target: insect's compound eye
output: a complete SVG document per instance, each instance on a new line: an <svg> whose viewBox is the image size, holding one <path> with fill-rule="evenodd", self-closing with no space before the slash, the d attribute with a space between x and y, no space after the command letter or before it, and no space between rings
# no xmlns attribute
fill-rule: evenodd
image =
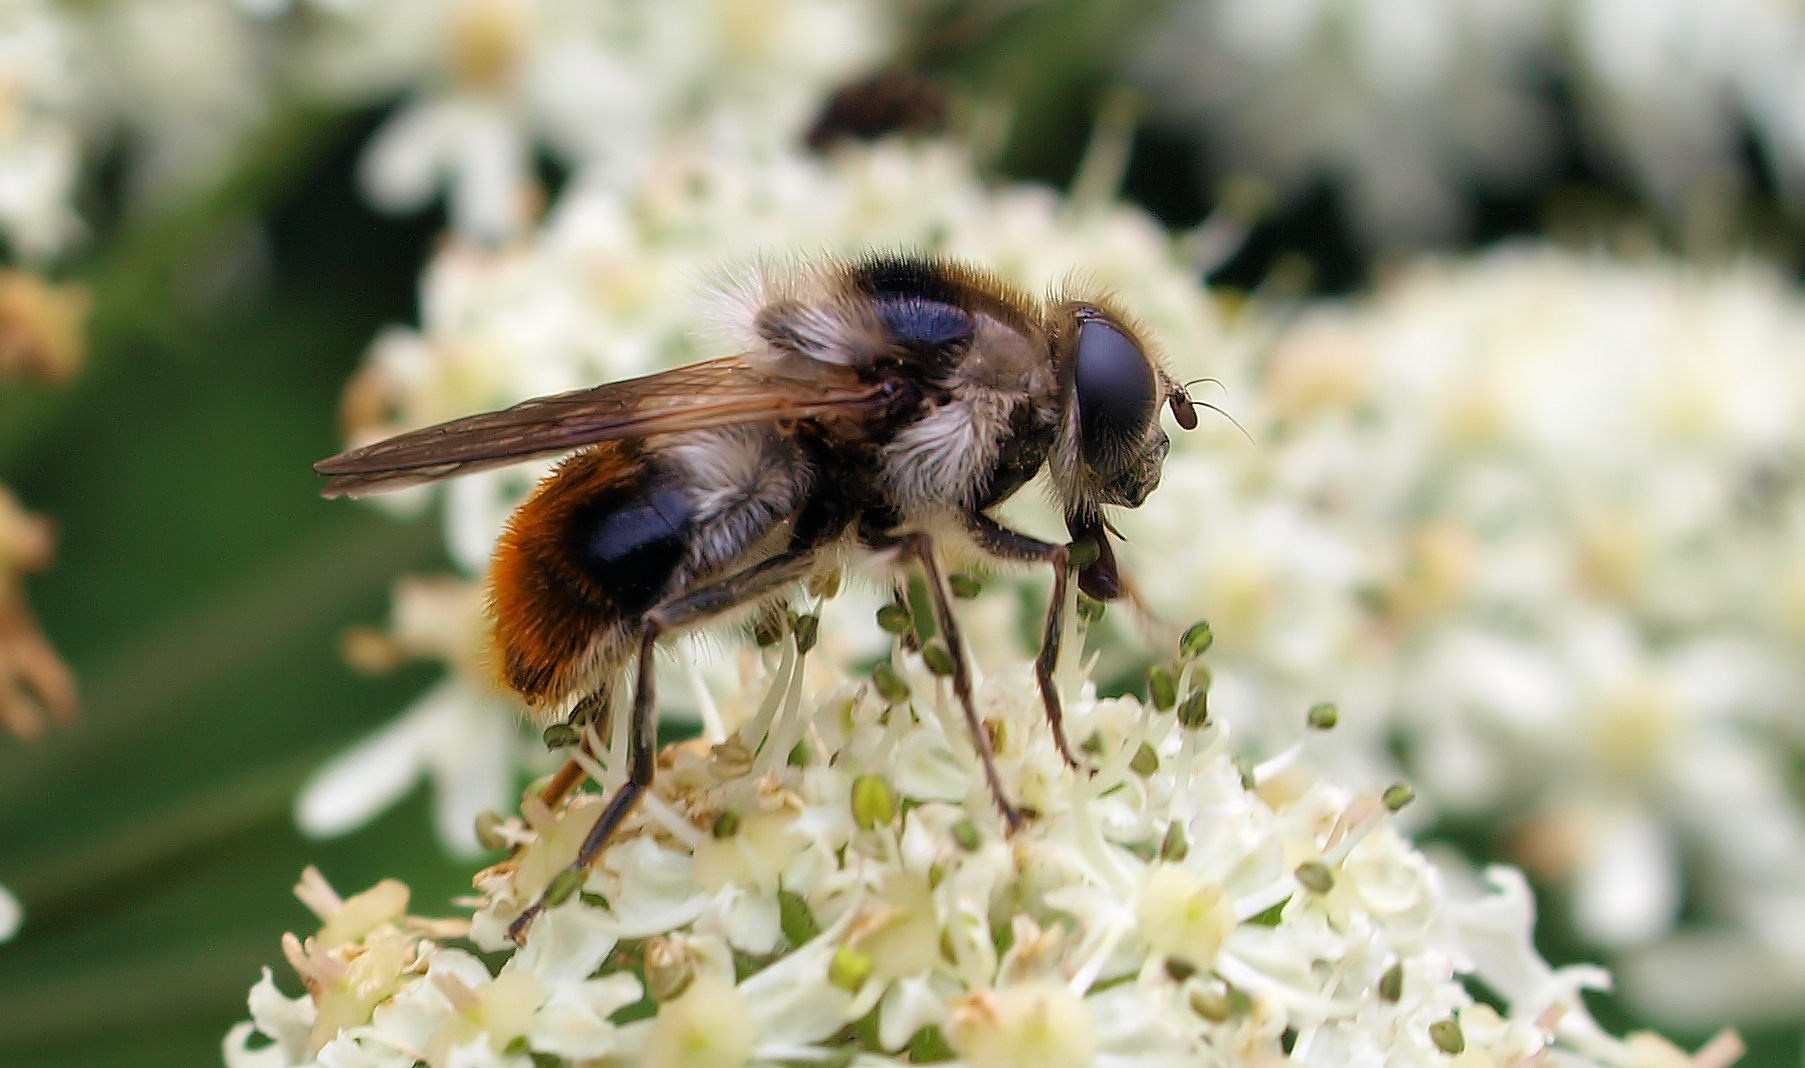
<svg viewBox="0 0 1805 1068"><path fill-rule="evenodd" d="M1158 398L1156 375L1146 355L1127 335L1099 316L1080 313L1077 333L1074 387L1083 453L1089 466L1106 477L1118 471L1140 451L1157 412Z"/></svg>

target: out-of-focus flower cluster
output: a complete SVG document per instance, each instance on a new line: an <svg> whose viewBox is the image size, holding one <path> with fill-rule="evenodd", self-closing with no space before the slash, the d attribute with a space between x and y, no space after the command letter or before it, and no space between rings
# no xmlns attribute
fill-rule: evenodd
<svg viewBox="0 0 1805 1068"><path fill-rule="evenodd" d="M1257 396L1238 412L1258 444L1228 452L1177 443L1159 494L1120 522L1151 601L1166 613L1208 610L1218 636L1215 709L1272 747L1288 744L1296 729L1270 710L1335 701L1346 728L1335 757L1349 782L1407 775L1438 814L1513 829L1494 844L1572 892L1572 918L1588 937L1632 951L1674 935L1683 899L1713 926L1676 944L1637 962L1630 992L1689 1019L1783 1010L1805 992L1805 966L1792 933L1805 907L1805 817L1789 777L1800 749L1801 523L1805 461L1805 310L1775 271L1753 264L1713 267L1615 261L1524 246L1465 263L1430 262L1394 277L1375 298L1304 309L1259 356Z"/></svg>
<svg viewBox="0 0 1805 1068"><path fill-rule="evenodd" d="M93 198L94 170L109 154L121 160L129 205L149 208L210 187L243 162L247 145L282 107L301 101L337 110L404 100L371 142L362 162L363 188L379 208L414 211L445 192L454 227L468 238L494 242L528 228L543 198L535 161L542 155L617 187L635 182L651 154L679 135L726 156L751 159L796 141L829 88L880 63L891 36L891 12L860 0L798 0L753 4L699 0L669 3L588 3L575 0L345 0L293 5L267 0L119 0L83 5L11 0L0 11L0 238L14 259L37 265L63 254L86 232L78 205Z"/></svg>
<svg viewBox="0 0 1805 1068"><path fill-rule="evenodd" d="M780 0L771 4L686 0L667 3L592 3L581 0L403 0L390 3L363 3L321 19L296 43L296 75L310 89L337 100L365 101L399 93L408 100L378 131L361 161L363 186L376 205L397 211L419 208L445 188L453 228L465 238L490 241L521 234L534 222L539 195L534 154L542 151L610 190L636 187L655 156L678 138L717 158L750 161L785 151L799 141L828 91L880 62L893 33L883 6L852 0Z"/></svg>
<svg viewBox="0 0 1805 1068"><path fill-rule="evenodd" d="M0 238L12 260L39 267L64 254L87 233L78 203L90 196L99 159L110 154L120 163L123 193L134 209L160 205L213 184L238 161L243 144L268 117L275 88L266 55L277 44L225 0L121 0L89 5L65 5L46 0L9 0L0 11L0 206Z"/></svg>
<svg viewBox="0 0 1805 1068"><path fill-rule="evenodd" d="M1663 210L1679 212L1747 190L1741 134L1753 131L1767 173L1794 207L1805 203L1805 127L1798 102L1805 87L1805 8L1756 0L1649 2L1641 0L1407 0L1280 0L1172 0L1124 68L1152 89L1155 106L1170 119L1194 125L1222 170L1251 170L1293 193L1333 187L1374 244L1394 244L1444 238L1460 230L1475 186L1507 193L1561 165L1559 107L1571 107L1591 162L1633 184Z"/></svg>
<svg viewBox="0 0 1805 1068"><path fill-rule="evenodd" d="M1067 678L1069 727L1095 774L1067 769L1051 742L1025 660L998 666L977 695L1007 791L1035 813L1025 830L1006 837L947 685L897 643L891 676L880 685L826 668L805 686L793 644L754 668L717 710L728 732L666 749L653 792L584 881L536 919L521 950L506 941L506 925L565 871L602 802L584 791L554 811L529 793L521 815L490 828L512 847L507 859L480 874L470 919L423 921L407 916L408 889L392 880L344 901L311 872L300 888L324 924L315 936L284 941L306 993L286 997L267 970L224 1048L231 1068L319 1065L523 1065L548 1061L728 1066L854 1058L865 1065L959 1060L976 1068L1018 1065L1309 1063L1675 1065L1728 1063L1737 1045L1727 1036L1695 1060L1652 1034L1612 1039L1586 1013L1579 994L1607 981L1597 968L1551 968L1532 948L1533 905L1521 875L1499 867L1472 899L1460 899L1388 823L1408 792L1352 794L1322 777L1294 752L1256 768L1239 763L1207 711L1206 671L1187 660L1168 711L1125 698L1099 700L1083 678ZM1502 1007L1476 1002L1461 981L1480 979ZM497 971L459 942L510 955ZM623 779L619 763L591 770L610 788Z"/></svg>

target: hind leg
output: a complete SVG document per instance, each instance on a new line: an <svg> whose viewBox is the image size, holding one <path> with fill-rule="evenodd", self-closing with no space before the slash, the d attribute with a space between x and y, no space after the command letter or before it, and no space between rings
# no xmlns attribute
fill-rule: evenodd
<svg viewBox="0 0 1805 1068"><path fill-rule="evenodd" d="M769 595L773 591L804 576L812 561L809 552L786 552L701 589L666 600L647 611L641 620L636 688L632 708L627 782L615 793L587 835L566 874L554 877L552 885L567 893L577 887L653 782L656 765L656 717L654 656L656 641L662 634L703 621ZM529 925L550 904L554 891L550 888L509 925L508 937L523 945ZM580 774L565 791L580 782Z"/></svg>

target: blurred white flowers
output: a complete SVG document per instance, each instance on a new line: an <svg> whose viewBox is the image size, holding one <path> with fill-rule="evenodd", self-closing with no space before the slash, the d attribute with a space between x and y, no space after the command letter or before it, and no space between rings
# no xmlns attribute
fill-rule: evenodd
<svg viewBox="0 0 1805 1068"><path fill-rule="evenodd" d="M1555 5L1559 37L1571 51L1572 80L1582 115L1605 162L1617 162L1654 202L1670 210L1688 207L1687 199L1740 191L1744 127L1754 133L1764 163L1794 207L1805 204L1805 128L1799 103L1805 83L1805 8L1756 0L1688 0L1670 3L1639 3L1634 0L1565 0Z"/></svg>
<svg viewBox="0 0 1805 1068"><path fill-rule="evenodd" d="M84 232L75 207L97 159L115 152L122 163L132 207L160 207L210 187L242 162L242 149L281 105L302 101L344 110L404 99L367 148L362 166L363 187L377 207L393 211L417 210L445 191L454 228L468 239L491 243L524 233L540 212L543 195L536 173L540 154L615 189L636 184L652 155L674 138L689 138L722 156L755 159L797 142L830 88L882 63L895 37L894 12L860 0L798 0L753 5L725 0L595 4L564 0L324 0L301 12L278 0L120 0L71 8L42 0L11 0L0 7L0 237L15 258L38 265L64 253Z"/></svg>
<svg viewBox="0 0 1805 1068"><path fill-rule="evenodd" d="M1805 11L1795 5L1749 0L1402 0L1172 0L1123 67L1125 74L1151 88L1156 111L1195 130L1219 171L1256 173L1292 194L1333 189L1371 245L1406 245L1458 235L1476 189L1507 194L1563 165L1557 116L1564 107L1572 112L1580 149L1598 169L1627 181L1663 211L1679 214L1744 193L1751 186L1742 155L1744 129L1752 132L1763 163L1793 209L1805 204L1805 115L1799 104L1805 83Z"/></svg>
<svg viewBox="0 0 1805 1068"><path fill-rule="evenodd" d="M1171 118L1195 124L1218 168L1256 173L1294 196L1325 183L1345 195L1347 208L1377 244L1448 238L1464 221L1468 191L1475 182L1505 189L1536 176L1550 166L1549 117L1533 83L1545 29L1539 5L1507 1L1475 4L1460 0L1337 3L1313 0L1181 0L1153 25L1125 72L1149 86L1155 109Z"/></svg>
<svg viewBox="0 0 1805 1068"><path fill-rule="evenodd" d="M0 886L0 942L10 941L23 923L23 910L16 897L3 886Z"/></svg>
<svg viewBox="0 0 1805 1068"><path fill-rule="evenodd" d="M258 28L220 0L117 0L103 4L69 6L41 0L10 0L0 7L0 235L15 261L39 267L68 252L87 232L75 206L99 158L111 153L120 161L131 208L161 207L210 186L238 162L241 145L268 117L274 88Z"/></svg>
<svg viewBox="0 0 1805 1068"><path fill-rule="evenodd" d="M613 191L637 186L652 158L674 140L691 139L724 158L753 161L797 143L829 90L881 61L895 32L883 7L854 0L792 0L754 4L722 0L686 0L674 3L587 3L576 0L403 0L354 6L301 42L296 65L299 80L333 99L368 101L399 92L408 98L368 145L361 167L363 187L377 207L393 211L417 210L445 189L453 229L466 239L488 243L522 234L535 219L541 194L534 167L539 150Z"/></svg>
<svg viewBox="0 0 1805 1068"><path fill-rule="evenodd" d="M1682 899L1714 923L1772 947L1805 945L1781 931L1805 904L1805 814L1790 785L1805 678L1799 671L1801 470L1805 470L1805 309L1778 274L1752 263L1702 269L1514 248L1468 263L1429 262L1396 276L1374 299L1309 307L1261 353L1252 412L1237 408L1259 445L1206 451L1181 438L1160 493L1124 519L1125 560L1145 576L1156 608L1207 613L1217 634L1215 710L1275 747L1289 744L1302 710L1322 699L1338 703L1344 728L1333 762L1350 782L1372 783L1403 773L1437 813L1515 827L1508 849L1543 876L1571 888L1574 920L1588 937L1619 947L1649 946L1675 931ZM1760 1009L1674 968L1695 1021ZM1770 976L1776 1003L1798 992L1799 962L1776 966L1773 949L1741 958ZM1165 552L1201 512L1200 551Z"/></svg>
<svg viewBox="0 0 1805 1068"><path fill-rule="evenodd" d="M15 2L0 11L0 131L0 233L13 256L27 262L42 262L63 249L81 230L71 205L79 159L79 137L73 113L80 80L75 61L77 45L73 25L57 5L47 2Z"/></svg>
<svg viewBox="0 0 1805 1068"><path fill-rule="evenodd" d="M314 772L296 799L296 822L305 833L329 837L360 827L403 797L423 775L432 780L436 829L441 843L465 856L477 852L476 819L482 812L502 808L514 791L517 769L532 759L535 749L515 726L523 709L494 687L478 660L483 626L480 589L475 582L451 576L405 579L395 587L390 630L353 632L346 645L352 663L368 670L383 670L407 658L431 658L451 665L451 671L388 724Z"/></svg>
<svg viewBox="0 0 1805 1068"><path fill-rule="evenodd" d="M86 152L119 151L126 164L126 193L133 209L165 208L209 190L241 162L245 143L269 118L278 88L269 54L273 47L256 25L223 0L116 0L79 9L81 104Z"/></svg>
<svg viewBox="0 0 1805 1068"><path fill-rule="evenodd" d="M300 888L325 925L312 938L286 938L285 951L307 988L299 999L282 996L267 970L224 1048L231 1068L359 1064L514 1065L542 1057L682 1066L814 1061L851 1054L867 1065L962 1059L967 1065L1252 1064L1283 1057L1305 1063L1503 1064L1544 1056L1568 1065L1725 1064L1736 1043L1728 1038L1695 1061L1651 1034L1622 1042L1601 1032L1579 1000L1605 979L1595 968L1551 969L1531 947L1532 905L1519 876L1499 869L1476 901L1453 900L1432 868L1390 828L1379 796L1348 794L1297 761L1256 782L1232 760L1221 729L1122 699L1100 700L1083 680L1068 678L1068 721L1097 773L1073 774L1050 745L1025 661L998 670L979 693L1007 788L1037 813L1024 831L1005 838L946 687L899 647L898 662L916 697L886 702L869 683L832 673L807 693L791 657L742 691L789 709L766 736L764 715L736 734L667 749L655 791L576 892L541 916L496 974L451 940L466 938L488 953L511 949L504 927L570 860L600 801L584 792L556 813L533 801L498 830L516 849L476 879L481 897L470 920L420 921L407 916L407 888L391 881L344 901L311 872ZM1469 974L1488 984L1506 1011L1476 1003L1460 981ZM769 759L800 737L801 759Z"/></svg>

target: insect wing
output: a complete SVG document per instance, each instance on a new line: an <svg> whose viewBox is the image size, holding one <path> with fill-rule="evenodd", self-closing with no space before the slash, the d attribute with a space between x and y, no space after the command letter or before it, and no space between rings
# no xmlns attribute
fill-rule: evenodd
<svg viewBox="0 0 1805 1068"><path fill-rule="evenodd" d="M329 478L321 493L327 498L389 491L568 451L598 442L717 427L852 414L882 406L888 396L885 385L861 380L848 369L812 362L805 375L781 375L734 357L522 402L502 410L470 416L406 433L319 461L313 469Z"/></svg>

